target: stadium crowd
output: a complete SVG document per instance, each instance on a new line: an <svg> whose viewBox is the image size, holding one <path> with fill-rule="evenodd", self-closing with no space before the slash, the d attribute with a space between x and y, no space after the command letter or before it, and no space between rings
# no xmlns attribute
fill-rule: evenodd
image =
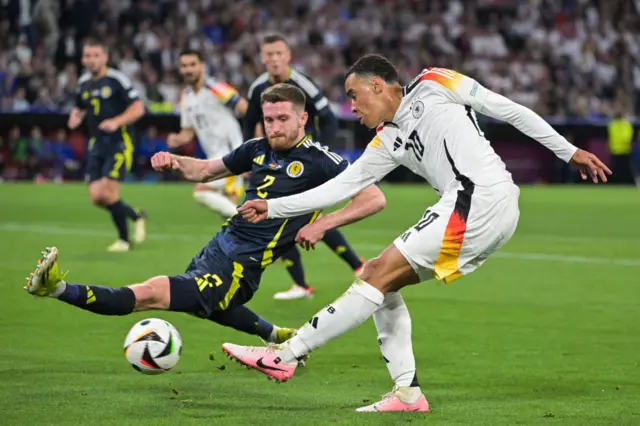
<svg viewBox="0 0 640 426"><path fill-rule="evenodd" d="M180 90L176 67L178 52L185 46L204 50L210 72L244 91L262 70L258 53L260 36L276 30L287 35L294 50L294 65L314 77L333 102L344 102L343 77L346 66L362 53L375 50L392 58L406 80L428 65L452 67L475 77L489 87L548 116L610 116L614 102L631 111L640 110L640 0L415 0L411 1L368 0L1 0L3 18L0 22L0 91L3 111L35 111L68 110L72 104L75 85L81 71L79 61L81 41L89 35L95 35L110 45L113 63L132 78L145 101L158 110L175 108Z"/></svg>
<svg viewBox="0 0 640 426"><path fill-rule="evenodd" d="M543 116L593 118L607 118L619 112L633 118L640 109L640 0L232 0L0 0L0 112L68 112L73 105L76 83L83 70L80 63L82 40L92 35L109 44L112 65L128 74L151 112L176 112L181 89L177 69L179 51L186 47L203 50L210 73L230 83L245 95L251 82L264 71L259 58L260 39L270 31L286 34L294 52L293 65L311 76L337 108L347 102L343 87L344 70L360 55L373 50L391 57L406 83L425 66L451 67L474 77L489 88L532 108ZM29 148L30 143L15 143L15 154L49 161L59 154L62 164L76 166L62 149L54 150L61 135L53 135L47 149ZM5 134L8 140L30 140L39 135L37 128L31 135Z"/></svg>

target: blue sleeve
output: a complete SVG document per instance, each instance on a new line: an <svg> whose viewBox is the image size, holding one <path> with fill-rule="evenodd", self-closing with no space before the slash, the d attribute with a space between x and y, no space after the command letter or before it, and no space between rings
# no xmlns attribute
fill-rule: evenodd
<svg viewBox="0 0 640 426"><path fill-rule="evenodd" d="M254 139L256 140L251 140L244 143L234 150L224 156L222 160L226 168L231 171L235 175L239 175L246 172L251 171L253 162L254 154L255 153L257 144L260 139Z"/></svg>
<svg viewBox="0 0 640 426"><path fill-rule="evenodd" d="M122 81L114 78L113 80L116 91L121 100L126 107L128 107L135 101L139 100L139 96L137 92L133 87L131 81L127 79Z"/></svg>
<svg viewBox="0 0 640 426"><path fill-rule="evenodd" d="M245 139L251 139L255 137L255 129L257 124L261 122L262 114L260 102L260 94L258 90L254 90L251 96L248 100L248 105L247 112L243 120L243 135Z"/></svg>
<svg viewBox="0 0 640 426"><path fill-rule="evenodd" d="M75 107L76 107L83 110L86 109L86 104L83 98L83 92L82 85L78 85L76 89L75 96L74 95Z"/></svg>
<svg viewBox="0 0 640 426"><path fill-rule="evenodd" d="M307 105L307 111L313 116L318 116L319 137L318 138L321 143L329 146L333 144L338 130L338 121L331 108L328 100L321 91L314 98L308 98Z"/></svg>

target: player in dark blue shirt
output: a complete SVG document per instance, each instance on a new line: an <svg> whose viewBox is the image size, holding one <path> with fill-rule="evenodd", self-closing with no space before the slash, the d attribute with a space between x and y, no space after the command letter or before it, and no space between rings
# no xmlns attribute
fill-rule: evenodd
<svg viewBox="0 0 640 426"><path fill-rule="evenodd" d="M259 135L263 133L263 114L261 106L261 96L264 91L275 84L281 82L293 85L301 89L306 95L305 109L310 116L306 124L306 132L325 145L329 145L334 141L338 127L338 122L330 107L328 99L309 77L290 67L291 51L285 38L278 34L264 36L261 48L261 57L267 71L256 79L250 87L247 98L248 104L244 121L244 134L246 139L254 138L254 132ZM306 281L299 250L294 246L291 252L284 255L283 260L294 281L295 285L287 291L277 293L274 297L278 299L293 299L311 297L314 291ZM340 231L332 230L325 234L323 241L327 246L349 264L356 274L361 270L363 263L350 246Z"/></svg>
<svg viewBox="0 0 640 426"><path fill-rule="evenodd" d="M107 48L99 42L91 40L84 44L82 62L89 71L80 77L76 91L76 105L69 116L68 125L71 129L77 128L86 117L90 138L86 166L86 173L89 184L89 193L92 203L109 211L118 231L119 239L109 247L109 251L128 251L131 247L129 237L127 219L134 221L134 242L141 243L145 237L145 215L122 201L120 197L120 183L131 168L133 160L132 124L144 115L145 109L128 77L120 71L107 67L108 55Z"/></svg>
<svg viewBox="0 0 640 426"><path fill-rule="evenodd" d="M286 219L269 219L257 224L251 223L238 214L234 215L213 238L192 260L185 273L173 276L156 276L143 283L119 288L66 283L57 262L58 251L54 248L45 251L36 269L27 282L26 290L37 296L50 296L91 312L106 315L125 315L135 311L158 309L190 313L251 334L256 334L269 341L280 342L292 337L294 330L277 328L244 306L257 291L264 269L293 248L299 231L318 217L319 212ZM348 162L304 134L307 114L304 110L305 95L294 86L283 84L271 88L262 95L267 137L250 140L221 159L203 160L178 156L165 152L158 153L152 159L153 168L162 171L173 170L181 172L187 180L206 182L244 173L251 172L245 200L268 199L300 193L316 187L338 175L348 166ZM375 186L370 186L354 197L373 213L382 209L385 203L384 194ZM338 218L347 217L352 213L348 207L332 214Z"/></svg>

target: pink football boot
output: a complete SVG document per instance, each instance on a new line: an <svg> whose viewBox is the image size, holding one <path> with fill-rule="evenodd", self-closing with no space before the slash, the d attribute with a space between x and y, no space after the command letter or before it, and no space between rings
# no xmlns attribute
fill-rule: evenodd
<svg viewBox="0 0 640 426"><path fill-rule="evenodd" d="M410 404L404 402L399 398L410 388L396 388L391 392L383 396L382 400L370 405L356 409L357 412L423 412L427 413L431 410L425 396L421 395L415 402Z"/></svg>
<svg viewBox="0 0 640 426"><path fill-rule="evenodd" d="M232 359L250 368L258 370L267 376L270 380L274 380L279 383L288 381L293 375L298 364L297 360L290 364L283 363L273 347L260 347L242 346L229 343L224 343L222 346L223 351Z"/></svg>

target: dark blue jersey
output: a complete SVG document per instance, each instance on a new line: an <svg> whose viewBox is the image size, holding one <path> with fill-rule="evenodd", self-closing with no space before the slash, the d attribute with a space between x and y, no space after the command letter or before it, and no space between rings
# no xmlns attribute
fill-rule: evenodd
<svg viewBox="0 0 640 426"><path fill-rule="evenodd" d="M292 195L307 191L326 182L341 173L348 165L347 161L307 136L292 149L284 151L276 151L271 148L266 138L252 139L222 158L224 165L236 175L251 171L251 175L244 200L271 199ZM263 268L272 263L279 257L293 248L298 230L317 218L318 212L285 219L268 219L256 224L246 221L239 213L229 219L215 239L227 256L247 266L253 264Z"/></svg>
<svg viewBox="0 0 640 426"><path fill-rule="evenodd" d="M112 141L119 142L130 138L132 126L124 126L119 130L109 134L97 128L102 121L113 118L121 114L135 101L139 99L137 92L133 88L130 80L123 72L108 67L106 74L98 79L93 79L89 73L85 74L79 79L76 94L76 107L85 111L90 136L93 142L108 143Z"/></svg>
<svg viewBox="0 0 640 426"><path fill-rule="evenodd" d="M305 130L317 140L325 144L333 144L338 128L338 122L330 107L329 101L309 77L294 69L290 69L288 79L282 83L291 84L299 88L305 93L306 99L305 111L310 115ZM255 80L250 87L247 95L248 105L247 112L244 118L243 131L245 139L253 138L256 125L263 122L263 116L260 99L261 94L268 88L275 84L269 77L268 73L264 73Z"/></svg>

